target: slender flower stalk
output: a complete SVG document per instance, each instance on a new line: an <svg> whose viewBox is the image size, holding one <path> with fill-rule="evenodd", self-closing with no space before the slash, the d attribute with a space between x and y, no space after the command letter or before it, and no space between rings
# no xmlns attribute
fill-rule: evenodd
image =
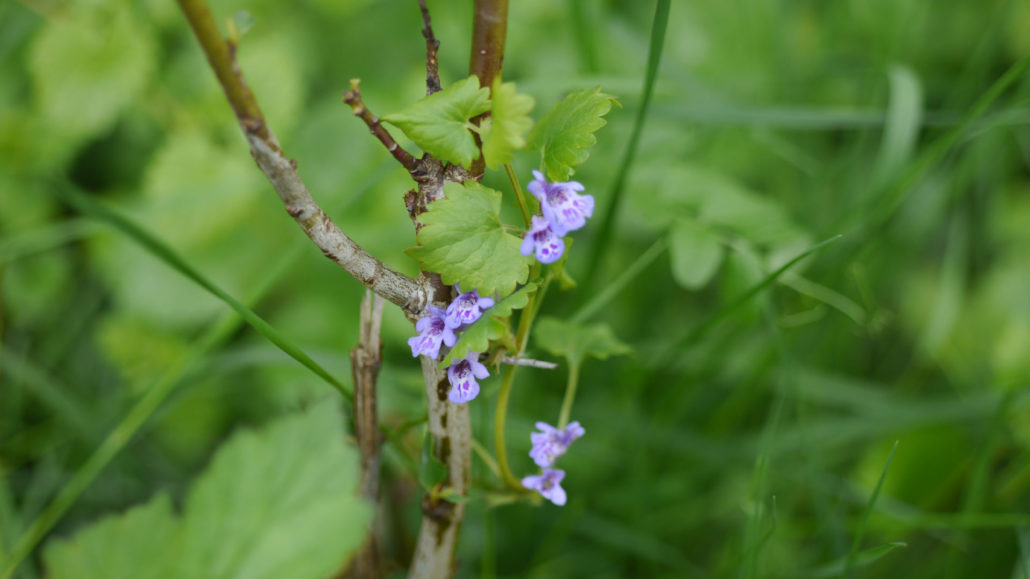
<svg viewBox="0 0 1030 579"><path fill-rule="evenodd" d="M531 227L531 212L529 208L524 194L519 181L512 168L511 164L505 163L504 168L514 191L519 207L527 227Z"/></svg>
<svg viewBox="0 0 1030 579"><path fill-rule="evenodd" d="M575 397L578 384L579 374L579 364L570 364L569 369L569 378L560 412L558 424L558 428L562 429L566 427L571 412L571 408Z"/></svg>
<svg viewBox="0 0 1030 579"><path fill-rule="evenodd" d="M513 473L508 461L506 443L506 416L508 404L517 366L508 366L503 376L496 407L494 428L495 452L502 477L507 485L513 489L522 490L523 486Z"/></svg>

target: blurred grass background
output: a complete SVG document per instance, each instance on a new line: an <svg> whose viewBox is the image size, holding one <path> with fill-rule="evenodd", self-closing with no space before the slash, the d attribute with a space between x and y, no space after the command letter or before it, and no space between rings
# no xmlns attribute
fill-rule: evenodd
<svg viewBox="0 0 1030 579"><path fill-rule="evenodd" d="M903 542L907 547L873 551L855 575L873 577L1028 577L1030 553L1030 136L1030 85L1022 76L947 149L933 150L1007 69L1030 52L1030 4L1013 0L913 2L737 0L719 3L674 1L652 107L597 283L585 269L595 239L589 227L578 235L568 264L581 287L550 295L543 314L568 317L656 243L655 258L599 315L637 354L586 365L573 415L588 432L564 460L570 502L566 508L471 505L460 548L460 576L833 576L861 532L860 551ZM178 497L228 433L338 394L250 330L231 325L214 348L203 339L228 308L118 233L62 205L52 192L71 187L108 202L178 250L194 266L238 298L252 297L258 313L349 384L348 352L357 339L360 286L306 243L253 163L224 98L175 4L169 0L25 0L0 4L0 553L5 553L138 398L184 360L196 360L152 420L87 490L54 531L59 537L165 490ZM348 79L360 76L366 103L380 116L424 95L423 45L416 2L230 0L212 6L219 22L246 9L255 22L240 44L241 64L271 124L318 200L346 232L393 267L412 273L416 264L402 253L414 237L401 198L411 183L339 99ZM605 206L639 102L655 5L625 0L512 2L504 77L537 98L537 118L568 90L599 85L622 101L576 178ZM380 383L383 421L398 424L424 413L420 370L404 343L414 330L393 307L384 319L385 363ZM565 374L526 370L514 390L508 434L516 473L527 472L530 425L557 417ZM445 84L466 76L472 3L430 0ZM419 492L412 488L397 449L389 448L384 473L403 535L390 548L401 558L417 530ZM704 323L796 254L836 234L844 234L717 324ZM477 439L490 449L496 378L472 407ZM866 524L863 514L897 440L897 449ZM539 159L526 153L515 164L524 181ZM21 569L25 578L41 575L37 560Z"/></svg>

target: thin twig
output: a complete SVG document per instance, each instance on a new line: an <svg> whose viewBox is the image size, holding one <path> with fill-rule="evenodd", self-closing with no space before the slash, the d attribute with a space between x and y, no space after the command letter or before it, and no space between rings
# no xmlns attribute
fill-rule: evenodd
<svg viewBox="0 0 1030 579"><path fill-rule="evenodd" d="M286 157L275 136L267 125L255 98L245 82L242 72L235 58L235 45L223 38L216 25L205 0L177 0L204 51L236 116L251 149L251 154L280 197L288 213L322 252L368 288L405 310L409 316L415 316L424 308L429 299L426 284L388 268L342 232L324 212L313 198L297 172L296 162Z"/></svg>
<svg viewBox="0 0 1030 579"><path fill-rule="evenodd" d="M505 356L501 360L502 363L514 366L521 366L552 370L557 368L559 364L538 360Z"/></svg>
<svg viewBox="0 0 1030 579"><path fill-rule="evenodd" d="M350 352L352 374L355 390L355 410L354 419L356 436L361 459L362 495L370 504L378 505L380 451L383 438L378 425L377 404L377 380L382 361L382 342L380 338L381 323L384 303L381 297L367 290L361 305L359 344ZM365 579L381 576L375 526L374 523L365 542L353 561L348 575Z"/></svg>
<svg viewBox="0 0 1030 579"><path fill-rule="evenodd" d="M431 24L429 12L426 4L426 0L419 0L419 4L423 20L423 25L422 34L426 41L426 91L428 96L441 90L441 83L438 68L438 56L439 42L435 37Z"/></svg>
<svg viewBox="0 0 1030 579"><path fill-rule="evenodd" d="M359 88L360 79L352 79L350 83L351 89L343 94L343 101L352 107L354 115L358 117L368 126L370 131L386 148L396 160L410 172L415 171L417 164L417 160L397 143L381 123L379 118L371 112L363 102Z"/></svg>

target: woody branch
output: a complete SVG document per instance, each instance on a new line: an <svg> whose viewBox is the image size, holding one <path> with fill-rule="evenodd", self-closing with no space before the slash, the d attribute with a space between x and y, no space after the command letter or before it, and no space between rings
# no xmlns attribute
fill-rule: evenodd
<svg viewBox="0 0 1030 579"><path fill-rule="evenodd" d="M299 176L296 162L286 157L274 134L268 126L253 94L246 83L235 57L235 39L225 39L219 31L205 0L177 0L202 48L235 114L256 162L280 197L288 213L322 252L364 285L387 300L399 306L411 317L417 316L429 300L429 290L423 281L411 278L389 268L344 234L319 206Z"/></svg>

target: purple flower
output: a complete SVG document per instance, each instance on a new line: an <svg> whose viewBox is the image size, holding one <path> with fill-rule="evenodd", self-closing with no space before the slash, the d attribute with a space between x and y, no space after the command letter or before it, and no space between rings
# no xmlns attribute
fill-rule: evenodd
<svg viewBox="0 0 1030 579"><path fill-rule="evenodd" d="M486 379L489 375L487 368L478 361L479 353L469 351L464 359L454 362L448 369L448 378L452 387L449 393L449 400L456 405L466 403L476 398L480 390L477 379Z"/></svg>
<svg viewBox="0 0 1030 579"><path fill-rule="evenodd" d="M441 343L445 344L449 347L453 347L458 338L451 329L447 327L444 317L446 312L431 305L428 309L429 315L418 320L416 328L420 335L408 339L408 343L412 350L412 356L426 355L434 359L438 357Z"/></svg>
<svg viewBox="0 0 1030 579"><path fill-rule="evenodd" d="M558 506L563 506L566 502L567 497L565 491L560 487L560 483L565 476L565 472L561 470L545 468L540 476L528 476L522 479L521 483L525 488L538 491L542 496Z"/></svg>
<svg viewBox="0 0 1030 579"><path fill-rule="evenodd" d="M528 190L540 200L543 216L547 219L556 235L563 236L584 226L587 218L592 216L594 205L594 198L590 195L580 195L576 192L584 190L584 186L576 181L548 183L540 171L532 171L535 179L527 185Z"/></svg>
<svg viewBox="0 0 1030 579"><path fill-rule="evenodd" d="M563 429L558 429L542 422L537 422L535 426L542 432L531 433L531 439L533 446L529 454L536 464L542 467L550 467L556 459L565 454L572 442L583 435L585 431L578 422L572 422Z"/></svg>
<svg viewBox="0 0 1030 579"><path fill-rule="evenodd" d="M460 293L460 287L456 286L459 292L459 294L448 307L446 311L445 321L448 328L456 329L464 324L470 324L479 319L484 311L494 305L494 300L491 298L483 298L479 296L476 290L465 293Z"/></svg>
<svg viewBox="0 0 1030 579"><path fill-rule="evenodd" d="M552 263L559 259L564 250L564 241L552 230L547 218L534 215L532 219L532 227L525 235L521 248L521 254L526 257L535 251L536 257L541 263L547 264Z"/></svg>

